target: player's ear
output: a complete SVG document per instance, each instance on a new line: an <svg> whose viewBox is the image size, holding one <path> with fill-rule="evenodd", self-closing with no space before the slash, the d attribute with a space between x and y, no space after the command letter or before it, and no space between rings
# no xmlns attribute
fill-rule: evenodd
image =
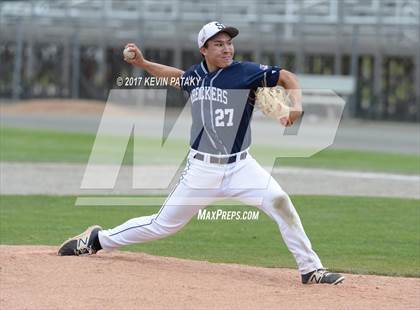
<svg viewBox="0 0 420 310"><path fill-rule="evenodd" d="M206 56L207 52L207 50L206 46L204 46L200 48L200 53L204 56Z"/></svg>

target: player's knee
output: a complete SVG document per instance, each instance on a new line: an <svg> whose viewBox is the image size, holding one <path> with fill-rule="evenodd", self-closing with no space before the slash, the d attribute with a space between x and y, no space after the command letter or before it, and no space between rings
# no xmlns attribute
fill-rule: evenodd
<svg viewBox="0 0 420 310"><path fill-rule="evenodd" d="M290 199L286 193L281 193L283 194L276 195L273 199L273 207L276 209L283 209L288 206Z"/></svg>
<svg viewBox="0 0 420 310"><path fill-rule="evenodd" d="M284 194L278 195L273 199L273 204L274 214L278 216L283 219L284 222L289 226L299 226L300 222L299 218L289 197L285 192Z"/></svg>

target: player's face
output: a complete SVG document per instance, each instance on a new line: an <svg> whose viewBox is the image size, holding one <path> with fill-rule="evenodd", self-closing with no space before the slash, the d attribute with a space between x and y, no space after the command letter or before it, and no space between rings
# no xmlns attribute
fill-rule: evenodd
<svg viewBox="0 0 420 310"><path fill-rule="evenodd" d="M222 32L218 34L208 41L207 42L207 46L200 49L201 53L205 56L206 62L209 67L223 68L228 66L232 63L232 59L234 54L234 47L232 42L232 38L227 34Z"/></svg>

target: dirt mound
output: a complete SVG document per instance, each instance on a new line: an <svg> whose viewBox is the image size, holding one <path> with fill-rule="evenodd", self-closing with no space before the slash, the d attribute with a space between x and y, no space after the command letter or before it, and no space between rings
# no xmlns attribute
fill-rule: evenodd
<svg viewBox="0 0 420 310"><path fill-rule="evenodd" d="M295 270L263 268L229 264L220 264L154 256L141 253L132 253L116 251L111 253L104 252L88 257L56 257L57 248L44 246L0 246L1 282L0 280L1 309L333 309L419 309L420 279L357 275L347 275L344 283L338 286L320 285L305 286L299 283L299 276Z"/></svg>

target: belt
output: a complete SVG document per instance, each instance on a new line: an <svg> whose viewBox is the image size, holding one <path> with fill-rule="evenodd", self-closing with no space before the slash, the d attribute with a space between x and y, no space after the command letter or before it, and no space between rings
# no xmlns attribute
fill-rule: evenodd
<svg viewBox="0 0 420 310"><path fill-rule="evenodd" d="M228 164L233 163L240 160L244 160L247 156L247 151L243 151L239 156L235 155L228 157L220 157L208 155L209 157L209 162L213 164ZM205 159L206 155L199 153L198 153L194 155L194 158L201 161L205 161Z"/></svg>

